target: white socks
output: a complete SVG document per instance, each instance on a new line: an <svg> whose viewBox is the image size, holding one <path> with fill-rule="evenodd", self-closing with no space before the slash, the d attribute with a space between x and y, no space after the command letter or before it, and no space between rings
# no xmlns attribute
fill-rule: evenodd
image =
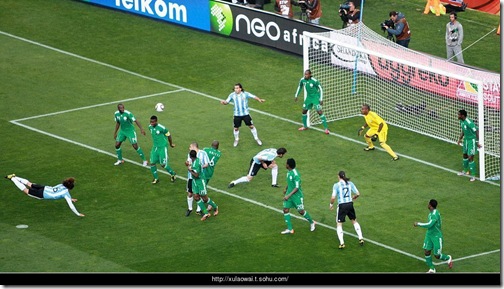
<svg viewBox="0 0 504 289"><path fill-rule="evenodd" d="M249 182L248 178L245 176L242 177L232 182L235 184L235 185L241 183L245 182Z"/></svg>
<svg viewBox="0 0 504 289"><path fill-rule="evenodd" d="M251 131L255 140L259 139L258 138L258 136L256 128L255 127L251 129Z"/></svg>
<svg viewBox="0 0 504 289"><path fill-rule="evenodd" d="M192 212L193 206L193 197L187 197L188 210L191 210Z"/></svg>
<svg viewBox="0 0 504 289"><path fill-rule="evenodd" d="M234 130L233 131L234 139L237 140L239 140L239 129L238 131Z"/></svg>
<svg viewBox="0 0 504 289"><path fill-rule="evenodd" d="M277 183L278 170L278 166L276 166L271 169L272 181L272 185L276 185Z"/></svg>
<svg viewBox="0 0 504 289"><path fill-rule="evenodd" d="M360 223L355 222L354 225L355 230L358 236L359 240L362 239L363 239L361 228L359 224Z"/></svg>
<svg viewBox="0 0 504 289"><path fill-rule="evenodd" d="M340 246L342 244L344 244L343 234L343 230L342 226L337 226L337 235L340 242Z"/></svg>
<svg viewBox="0 0 504 289"><path fill-rule="evenodd" d="M22 191L27 188L25 185L28 181L25 179L23 179L18 177L15 177L11 178L11 180L16 186L17 187Z"/></svg>

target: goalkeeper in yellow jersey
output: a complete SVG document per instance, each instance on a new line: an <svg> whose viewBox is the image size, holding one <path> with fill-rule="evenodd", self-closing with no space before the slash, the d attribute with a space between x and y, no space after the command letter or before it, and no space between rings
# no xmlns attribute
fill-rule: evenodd
<svg viewBox="0 0 504 289"><path fill-rule="evenodd" d="M358 134L360 137L367 126L370 129L365 133L364 138L368 146L363 150L368 151L375 150L373 142L374 141L378 140L382 148L386 150L392 157L392 161L398 161L399 157L391 148L390 146L386 144L388 130L388 126L384 120L375 112L370 110L370 106L367 104L363 104L361 108L361 113L364 117L366 123L358 130Z"/></svg>

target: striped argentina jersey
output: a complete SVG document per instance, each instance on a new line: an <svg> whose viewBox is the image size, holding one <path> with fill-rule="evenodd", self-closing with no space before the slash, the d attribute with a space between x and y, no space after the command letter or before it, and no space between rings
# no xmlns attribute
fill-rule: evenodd
<svg viewBox="0 0 504 289"><path fill-rule="evenodd" d="M77 210L73 204L69 190L62 184L59 184L53 187L49 186L45 186L44 189L43 194L43 198L46 200L55 200L64 198L66 201L71 210L78 216L81 214L77 211Z"/></svg>
<svg viewBox="0 0 504 289"><path fill-rule="evenodd" d="M344 180L340 180L340 181L334 184L333 189L332 196L336 198L338 203L339 204L352 202L352 193L356 194L359 192L358 191L355 185L350 181L349 180L347 184Z"/></svg>
<svg viewBox="0 0 504 289"><path fill-rule="evenodd" d="M244 116L249 115L249 111L248 100L250 98L255 98L256 96L248 92L244 91L240 92L242 93L237 94L233 92L227 97L226 102L231 103L229 102L234 102L234 109L233 107L234 116Z"/></svg>
<svg viewBox="0 0 504 289"><path fill-rule="evenodd" d="M273 161L277 156L277 149L273 148L269 148L263 150L254 156L253 159L256 164L260 164L261 162L261 160L266 161Z"/></svg>

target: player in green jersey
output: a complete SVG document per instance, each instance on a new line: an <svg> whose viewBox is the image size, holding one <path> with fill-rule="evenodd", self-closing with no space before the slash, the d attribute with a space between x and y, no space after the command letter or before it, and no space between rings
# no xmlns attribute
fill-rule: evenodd
<svg viewBox="0 0 504 289"><path fill-rule="evenodd" d="M174 170L168 165L169 160L168 153L168 141L171 148L174 148L175 146L172 141L172 137L168 129L164 126L158 123L157 116L153 115L150 119L149 129L151 133L153 144L150 155L150 169L154 179L152 183L156 185L159 181L156 164L159 163L171 176L171 181L174 182L176 178L176 174Z"/></svg>
<svg viewBox="0 0 504 289"><path fill-rule="evenodd" d="M188 170L192 177L192 184L193 196L196 201L198 206L201 210L203 214L202 215L201 221L205 220L211 216L207 209L207 205L211 206L215 211L213 216L217 216L219 212L218 210L218 206L208 197L207 193L205 176L203 172L203 168L195 150L190 150L189 155L191 162L188 166Z"/></svg>
<svg viewBox="0 0 504 289"><path fill-rule="evenodd" d="M449 269L452 269L453 263L451 255L447 255L442 253L443 246L444 242L443 236L441 228L442 224L441 216L437 208L438 203L435 199L431 199L428 204L428 208L430 212L428 216L428 222L426 223L414 222L414 227L419 227L427 229L423 245L423 247L425 254L425 260L429 268L428 273L436 273L436 270L432 260L431 252L434 251L434 256L438 259L445 261L447 261Z"/></svg>
<svg viewBox="0 0 504 289"><path fill-rule="evenodd" d="M293 158L289 158L286 163L286 167L288 171L287 176L287 185L283 192L284 193L283 202L283 210L285 223L287 224L287 229L281 232L281 234L293 234L294 230L291 221L291 217L289 212L290 208L295 208L303 217L309 221L310 225L310 231L314 231L316 223L311 217L309 213L304 209L304 198L301 186L301 177L296 167L296 163Z"/></svg>
<svg viewBox="0 0 504 289"><path fill-rule="evenodd" d="M475 181L476 171L476 164L474 160L474 155L476 154L477 148L481 148L481 144L479 142L479 132L474 121L467 117L467 112L463 109L458 112L458 118L460 122L461 130L461 134L457 142L457 146L463 141L462 149L463 155L463 171L459 172L458 175L471 175L470 181L472 182Z"/></svg>
<svg viewBox="0 0 504 289"><path fill-rule="evenodd" d="M307 69L304 74L304 77L300 79L298 87L295 94L295 101L297 102L299 95L303 89L305 93L306 97L303 104L302 115L303 127L299 128L300 131L308 129L307 122L307 112L312 108L316 110L319 115L323 125L326 134L329 134L329 132L326 118L322 111L323 97L323 90L321 85L319 81L313 77L312 78L311 70Z"/></svg>
<svg viewBox="0 0 504 289"><path fill-rule="evenodd" d="M142 160L144 166L147 166L147 161L143 151L138 145L137 141L138 141L136 133L133 124L134 122L140 128L141 134L146 135L144 130L139 122L131 112L125 109L124 105L121 103L117 105L118 110L115 112L114 116L116 123L114 134L114 138L116 141L115 146L116 152L118 159L113 165L119 165L124 163L123 159L122 154L121 144L127 139L132 145L135 150L140 156Z"/></svg>
<svg viewBox="0 0 504 289"><path fill-rule="evenodd" d="M206 183L208 186L208 184L210 180L213 176L215 168L221 156L221 152L219 149L219 141L215 140L211 143L211 147L206 147L202 149L207 153L209 160L209 165L206 169Z"/></svg>

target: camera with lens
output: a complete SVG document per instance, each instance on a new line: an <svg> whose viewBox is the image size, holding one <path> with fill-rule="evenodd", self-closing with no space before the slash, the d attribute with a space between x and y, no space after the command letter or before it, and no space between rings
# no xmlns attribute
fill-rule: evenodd
<svg viewBox="0 0 504 289"><path fill-rule="evenodd" d="M301 0L301 1L298 2L298 6L300 7L302 13L306 13L308 8L308 5L307 7L306 2Z"/></svg>
<svg viewBox="0 0 504 289"><path fill-rule="evenodd" d="M386 26L393 29L394 27L394 21L390 19L388 19L386 20L381 23L380 24L381 29L385 32L386 30L385 26Z"/></svg>
<svg viewBox="0 0 504 289"><path fill-rule="evenodd" d="M342 14L348 14L348 13L350 9L350 7L349 2L344 2L346 3L340 4L339 9L339 13Z"/></svg>

